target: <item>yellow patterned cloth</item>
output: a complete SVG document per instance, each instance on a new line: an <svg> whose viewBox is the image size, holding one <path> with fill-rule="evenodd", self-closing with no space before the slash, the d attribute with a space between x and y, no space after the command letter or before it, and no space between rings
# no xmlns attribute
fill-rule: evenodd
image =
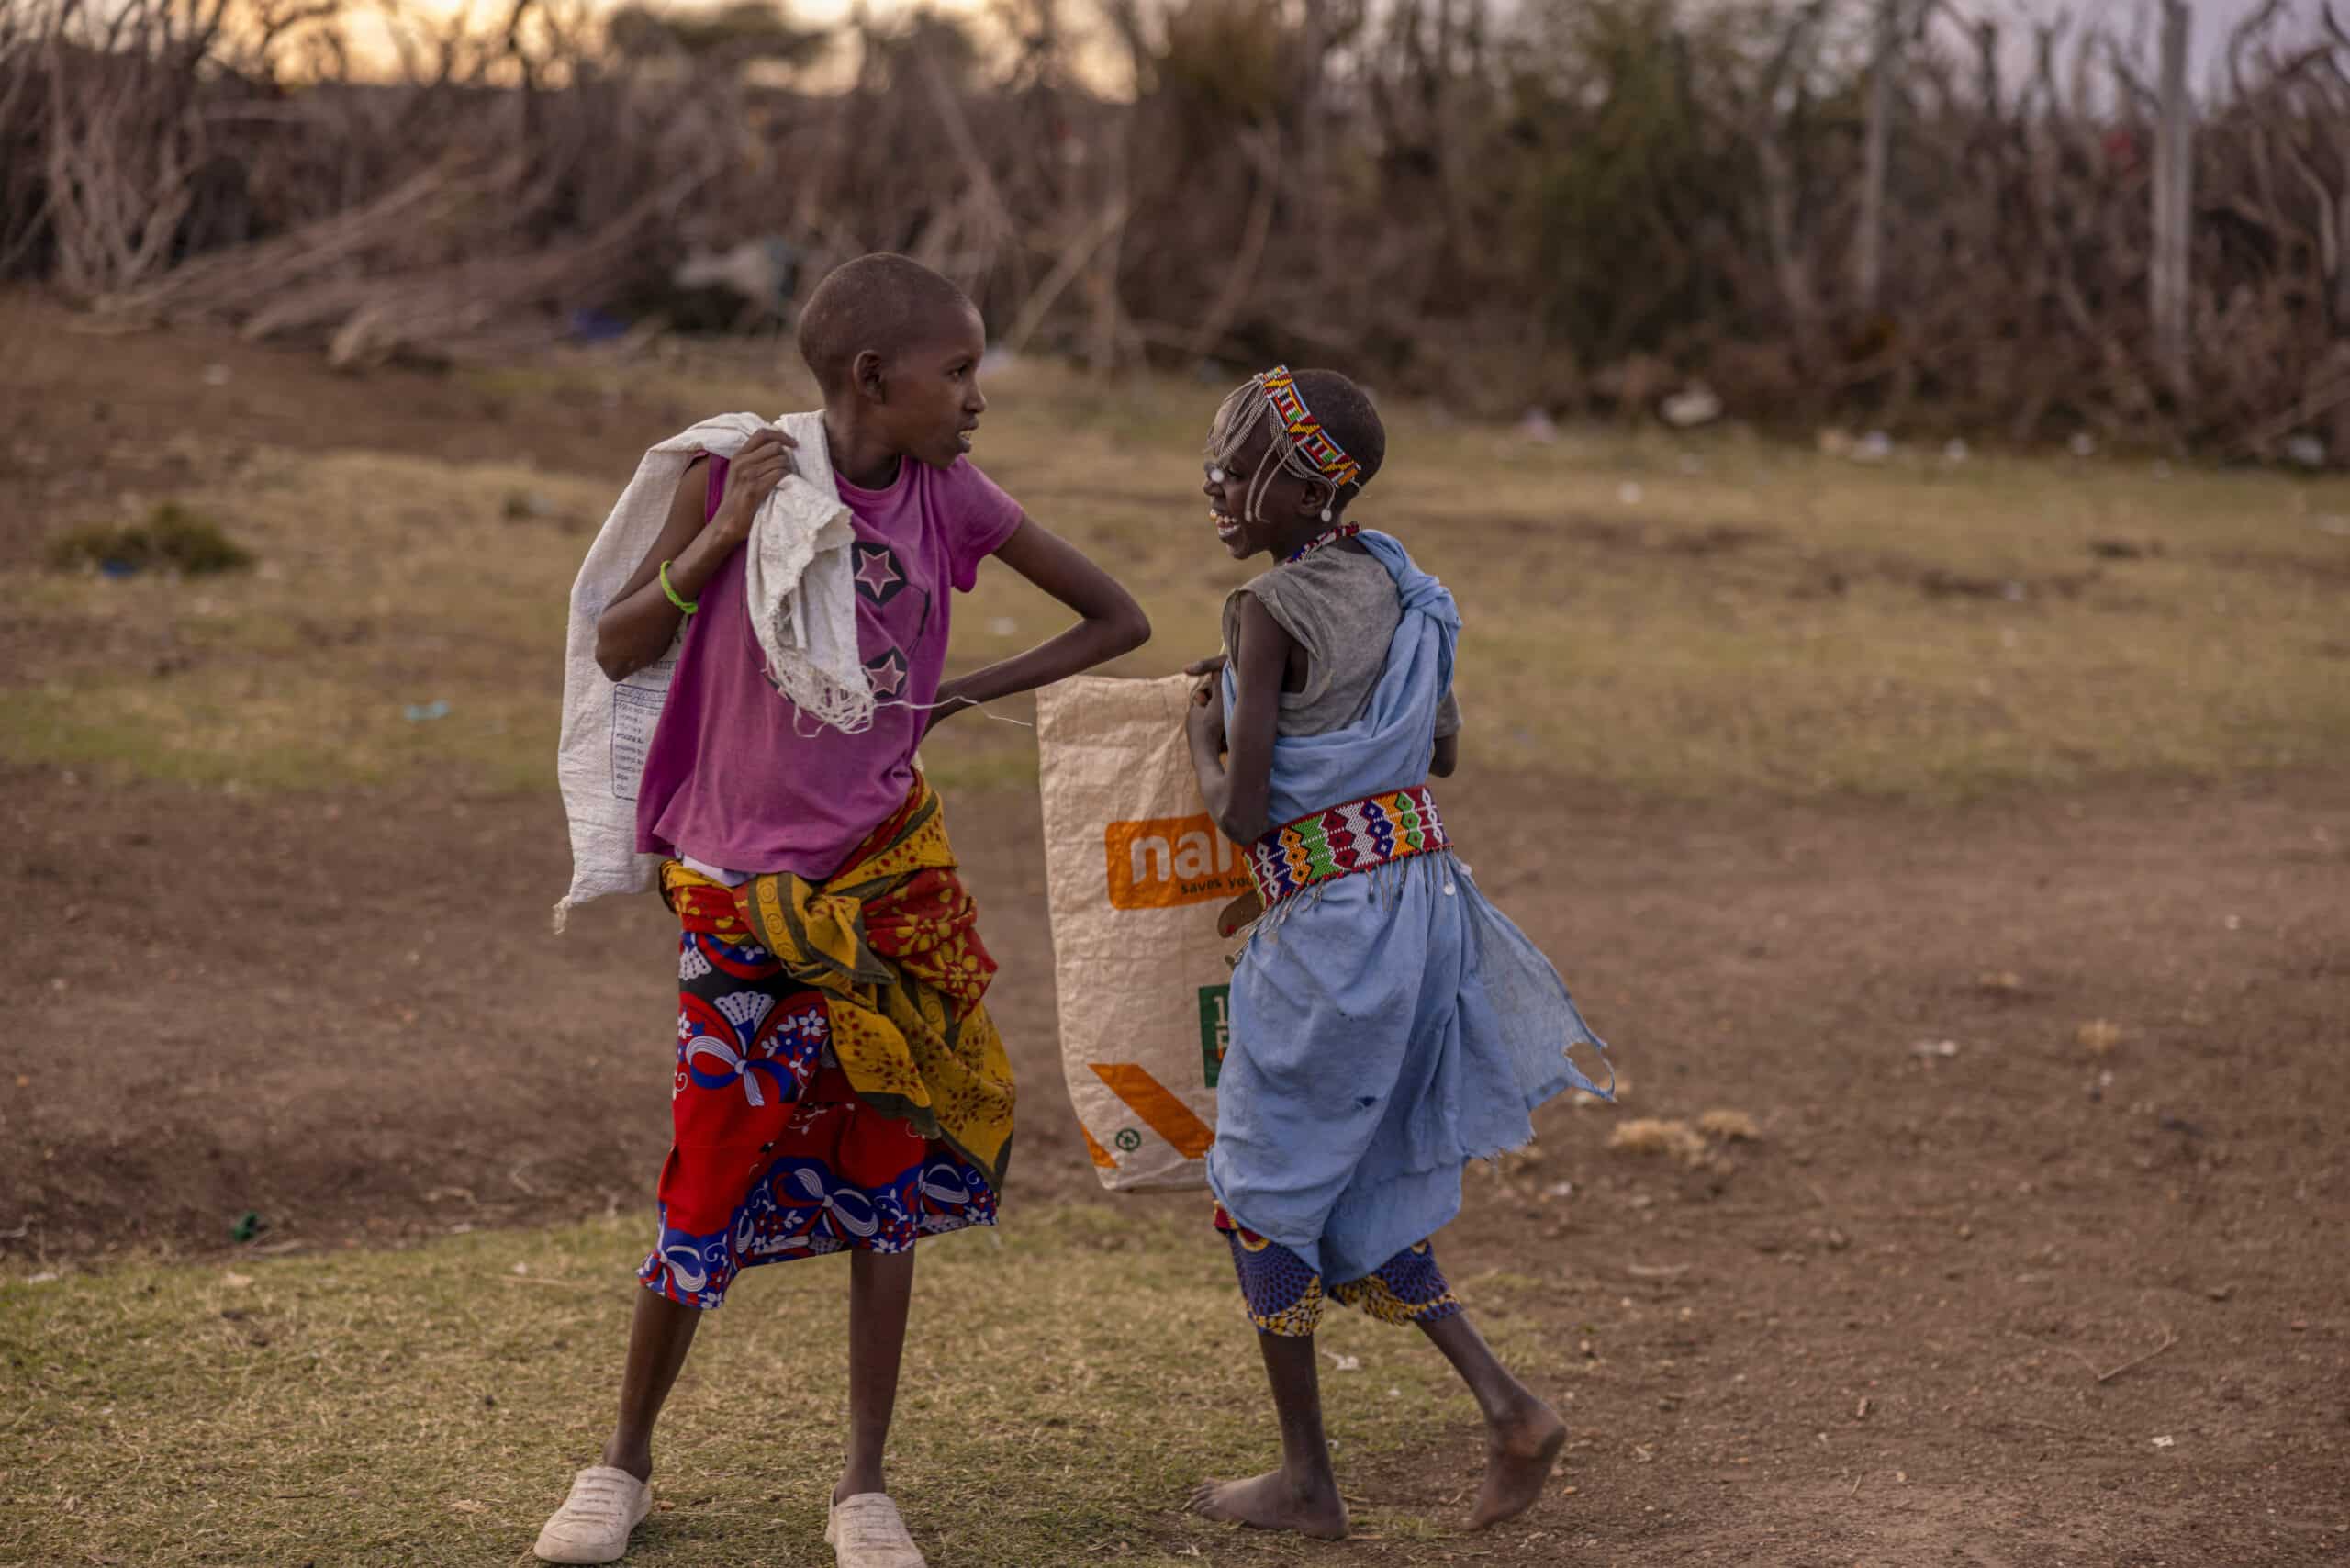
<svg viewBox="0 0 2350 1568"><path fill-rule="evenodd" d="M938 795L920 776L904 806L860 846L831 879L816 884L790 873L767 874L731 890L671 860L663 868L662 892L674 910L684 901L705 908L722 895L735 906L712 927L722 938L731 924L773 954L795 981L822 994L828 1010L830 1047L862 1102L950 1145L1000 1187L1008 1165L1013 1128L1014 1086L1006 1051L981 1000L997 969L977 935L975 903L958 879Z"/></svg>

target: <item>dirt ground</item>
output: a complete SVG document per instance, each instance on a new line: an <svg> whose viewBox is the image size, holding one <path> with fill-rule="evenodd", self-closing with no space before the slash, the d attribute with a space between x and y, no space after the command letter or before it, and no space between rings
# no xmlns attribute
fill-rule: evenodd
<svg viewBox="0 0 2350 1568"><path fill-rule="evenodd" d="M1576 1431L1574 1495L1553 1497L1514 1561L1830 1564L2277 1564L2350 1559L2350 1182L2344 1131L2350 1103L2350 778L2306 770L2202 787L2141 781L1959 807L1737 801L1660 806L1539 778L1480 775L1472 758L1446 807L1486 890L1557 958L1629 1085L1621 1109L1547 1108L1535 1154L1472 1176L1469 1211L1438 1245L1469 1295L1496 1271L1543 1284L1509 1297L1586 1350L1590 1375L1553 1393ZM0 741L0 1258L10 1271L134 1250L217 1251L250 1211L263 1249L331 1249L642 1207L666 1141L671 934L657 905L589 907L558 940L545 924L567 866L555 801L431 786L266 796L108 782L9 761ZM348 383L274 351L187 336L76 342L35 333L54 397L13 403L0 479L6 544L19 550L126 431L165 415L213 443L282 442L306 422L349 444L442 452L481 442L479 395L424 375ZM1059 1080L1035 800L1005 790L951 799L949 814L1003 973L993 999L1024 1093L1012 1205L1106 1201L1092 1182ZM552 465L615 473L644 409L521 406L488 410ZM1751 1115L1761 1137L1720 1146L1703 1168L1606 1148L1617 1126L1722 1108ZM166 390L210 363L233 366L221 398L187 408ZM106 467L124 483L185 460L155 442Z"/></svg>

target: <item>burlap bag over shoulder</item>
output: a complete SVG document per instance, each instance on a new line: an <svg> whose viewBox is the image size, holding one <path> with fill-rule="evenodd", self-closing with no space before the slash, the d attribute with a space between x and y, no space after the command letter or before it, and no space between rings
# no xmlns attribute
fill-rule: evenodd
<svg viewBox="0 0 2350 1568"><path fill-rule="evenodd" d="M1046 868L1064 1064L1070 1094L1101 1181L1110 1190L1201 1188L1215 1119L1215 1083L1227 1036L1228 942L1217 933L1218 910L1250 886L1240 856L1208 817L1190 760L1184 725L1193 679L1179 676L1155 682L1079 677L1040 691L1038 726Z"/></svg>
<svg viewBox="0 0 2350 1568"><path fill-rule="evenodd" d="M678 479L698 451L731 457L768 421L740 412L702 421L651 448L589 548L572 589L557 771L573 846L572 882L554 909L553 928L560 934L576 905L611 893L650 890L658 857L636 853L635 813L645 756L667 695L677 644L661 659L616 684L606 677L595 658L596 629L604 609L661 533ZM871 726L875 700L858 653L850 556L854 527L835 487L821 410L785 416L775 423L796 442L792 468L756 513L744 562L744 604L771 682L811 722L855 734Z"/></svg>

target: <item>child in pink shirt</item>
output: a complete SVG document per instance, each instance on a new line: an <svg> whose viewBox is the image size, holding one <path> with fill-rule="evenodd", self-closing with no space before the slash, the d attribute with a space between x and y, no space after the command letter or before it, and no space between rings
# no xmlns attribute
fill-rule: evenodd
<svg viewBox="0 0 2350 1568"><path fill-rule="evenodd" d="M1150 630L1134 599L1079 551L1036 524L967 458L981 412L982 321L968 298L939 274L901 256L870 255L827 276L802 310L799 346L824 392L824 433L840 497L850 510L858 650L878 704L872 727L854 735L817 724L769 684L745 608L744 543L758 508L793 464L789 437L762 430L732 458L698 458L680 481L664 532L598 623L597 660L617 682L682 645L639 788L638 847L665 856L661 890L681 923L672 1148L659 1178L660 1236L643 1266L615 1429L537 1540L538 1557L569 1564L615 1562L651 1506L652 1430L700 1321L744 1267L835 1251L850 1252L849 1448L826 1529L844 1568L921 1568L923 1561L888 1494L881 1465L904 1338L917 1238L992 1221L1012 1136L1012 1074L981 999L992 971L947 844L938 800L912 764L926 730L953 712L1074 675L1140 646ZM966 591L992 555L1077 613L1079 624L1029 652L954 680L943 680L951 592Z"/></svg>

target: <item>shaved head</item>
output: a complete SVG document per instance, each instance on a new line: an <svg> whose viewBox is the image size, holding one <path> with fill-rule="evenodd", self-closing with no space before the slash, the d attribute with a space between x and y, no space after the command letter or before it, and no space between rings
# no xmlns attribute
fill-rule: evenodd
<svg viewBox="0 0 2350 1568"><path fill-rule="evenodd" d="M976 309L963 291L943 275L902 255L883 252L866 255L839 266L821 282L800 314L797 341L803 359L828 397L848 387L858 354L870 350L890 360Z"/></svg>

